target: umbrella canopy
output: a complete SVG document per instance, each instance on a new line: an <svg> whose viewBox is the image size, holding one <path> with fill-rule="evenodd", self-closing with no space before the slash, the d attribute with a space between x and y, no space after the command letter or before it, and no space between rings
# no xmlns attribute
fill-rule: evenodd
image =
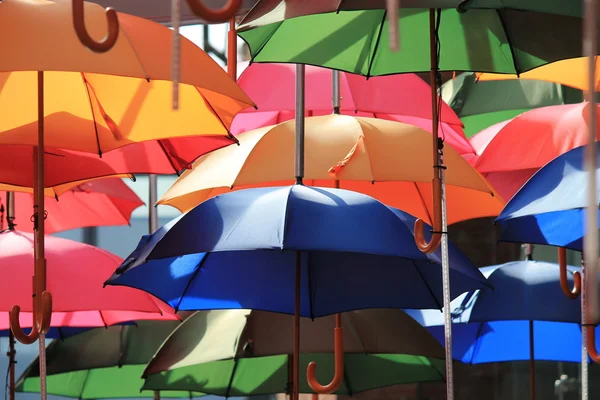
<svg viewBox="0 0 600 400"><path fill-rule="evenodd" d="M201 311L194 314L174 330L144 370L145 389L158 390L165 388L200 391L227 397L279 393L290 385L288 372L292 365L290 353L294 318L286 315L241 309L243 310ZM343 314L345 375L343 383L335 394L353 394L381 387L401 384L444 380L443 347L423 328L399 309L355 311ZM302 318L300 335L301 369L314 359L321 365L333 366L333 339L330 331L334 328L334 320L326 318L313 320ZM304 393L312 392L305 380L300 383L300 391Z"/></svg>
<svg viewBox="0 0 600 400"><path fill-rule="evenodd" d="M399 11L399 52L389 51L389 35L381 33L389 31L384 4L378 9L335 12L313 2L286 1L286 7L272 7L273 1L267 0L262 7L263 0L245 17L238 29L239 34L249 46L253 62L279 62L312 64L368 76L385 75L406 72L422 72L430 70L429 38L430 34L429 10L423 4L421 9L406 8L403 3ZM439 70L519 73L561 59L583 56L581 35L583 22L581 17L541 13L494 7L489 3L491 9L471 9L463 13L457 11L453 3L452 8L442 10L439 34L442 42L439 59ZM365 1L355 8L376 8Z"/></svg>
<svg viewBox="0 0 600 400"><path fill-rule="evenodd" d="M121 225L129 224L132 212L145 203L120 179L116 178L108 178L86 182L66 190L52 199L47 199L45 205L49 217L45 220L45 232L49 234L85 227ZM0 185L0 190L14 192L15 216L14 222L20 231L31 232L33 227L30 222L31 212L33 205L33 197L30 189L25 193L23 188ZM0 207L7 204L5 193L0 192Z"/></svg>
<svg viewBox="0 0 600 400"><path fill-rule="evenodd" d="M234 142L228 131L234 115L241 110L254 105L244 93L208 55L188 40L181 38L181 65L180 109L173 112L169 105L171 89L169 64L163 61L171 56L172 31L165 26L126 14L118 14L119 36L113 48L105 53L90 52L79 40L73 27L72 2L67 0L46 1L9 0L1 3L0 26L7 32L0 41L0 50L4 56L0 69L2 88L0 95L0 144L37 145L38 105L37 71L44 71L44 129L46 146L101 154L129 144L158 139L165 141L151 144L153 154L170 162L181 163L179 157L189 163L200 154ZM92 3L85 3L85 25L93 38L106 33L106 18L104 9Z"/></svg>
<svg viewBox="0 0 600 400"><path fill-rule="evenodd" d="M510 199L536 171L558 156L576 147L586 144L589 136L588 113L589 103L578 103L574 104L543 107L528 111L510 120L496 124L479 133L472 138L471 142L480 155L474 167L485 176L504 198Z"/></svg>
<svg viewBox="0 0 600 400"><path fill-rule="evenodd" d="M51 326L90 327L107 326L123 322L141 319L178 319L171 308L146 293L126 288L102 288L102 281L122 262L120 258L102 249L69 240L51 236L46 236L46 256L48 268L47 286L54 293ZM32 327L31 300L31 271L29 267L33 261L33 238L31 234L15 231L5 231L0 234L0 245L2 249L0 266L2 274L7 278L0 281L0 330L6 330L9 326L8 312L15 303L22 304L21 327Z"/></svg>
<svg viewBox="0 0 600 400"><path fill-rule="evenodd" d="M505 74L484 73L478 74L478 79L484 81L509 80L519 79L530 80L539 80L557 83L575 88L584 91L588 90L587 74L588 68L588 59L584 57L580 57L560 61L539 67L519 75ZM596 76L595 91L600 90L600 67L596 56L596 63L595 72Z"/></svg>
<svg viewBox="0 0 600 400"><path fill-rule="evenodd" d="M305 170L304 183L316 186L336 186L370 195L390 206L401 209L431 224L433 213L432 192L431 135L420 128L396 122L373 118L338 115L305 118ZM185 212L210 197L236 189L260 186L291 184L294 176L295 138L294 120L274 126L262 128L239 135L241 146L231 146L204 156L179 178L158 203L171 205ZM447 148L444 153L448 199L448 222L452 223L478 217L497 215L504 202L473 167L451 148Z"/></svg>
<svg viewBox="0 0 600 400"><path fill-rule="evenodd" d="M476 74L471 72L457 74L455 79L449 80L442 85L441 92L442 97L460 118L464 124L464 133L470 138L480 131L493 125L513 118L524 112L536 108L555 105L578 103L583 100L583 92L559 84L537 80L482 81L477 79ZM552 63L547 66L556 65Z"/></svg>
<svg viewBox="0 0 600 400"><path fill-rule="evenodd" d="M132 398L153 398L153 392L142 391L143 380L141 376L147 363L165 339L181 323L177 321L141 321L138 325L116 326L92 330L51 343L46 350L48 394L81 399ZM37 358L26 370L17 382L17 392L39 392L39 363ZM159 394L164 398L190 398L202 394L183 391L166 391Z"/></svg>
<svg viewBox="0 0 600 400"><path fill-rule="evenodd" d="M431 88L415 74L406 74L372 78L368 80L361 76L342 72L339 78L341 103L339 113L349 115L371 117L397 121L416 126L431 132L432 128L431 99ZM250 109L244 110L235 117L231 130L235 134L269 125L278 124L295 118L295 66L290 64L268 64L254 63L244 69L238 80L238 84L258 104L258 110ZM332 70L308 65L305 71L305 85L306 89L305 108L307 117L332 114ZM442 101L440 115L444 134L448 144L469 160L474 158L474 152L464 135L460 118ZM265 85L271 82L277 82L277 91L265 90Z"/></svg>
<svg viewBox="0 0 600 400"><path fill-rule="evenodd" d="M416 247L413 232L415 218L365 195L345 190L316 188L295 185L290 187L275 187L240 190L210 199L141 240L137 248L109 280L108 284L129 286L148 291L179 310L246 308L294 314L294 303L296 252L302 253L301 316L317 317L356 309L390 307L441 308L442 301L439 251L426 255ZM452 291L454 297L467 290L483 287L486 283L481 274L459 250L450 247ZM270 296L263 296L268 289Z"/></svg>
<svg viewBox="0 0 600 400"><path fill-rule="evenodd" d="M569 151L551 161L537 172L515 195L506 206L496 221L500 223L502 230L500 240L510 242L528 243L557 246L579 251L583 250L584 220L584 214L586 205L587 175L583 162L585 145ZM598 156L596 165L600 165L600 156ZM596 143L597 148L600 143Z"/></svg>
<svg viewBox="0 0 600 400"><path fill-rule="evenodd" d="M581 313L580 304L565 297L560 289L559 276L559 268L557 264L533 261L516 261L510 263L482 268L482 272L494 286L494 290L483 290L462 295L452 302L454 340L453 345L454 358L463 362L472 364L530 360L530 326L529 321L533 321L534 345L534 360L577 362L581 362ZM444 342L443 319L440 312L436 310L407 310L408 314L425 326L442 343ZM573 284L573 271L580 271L580 268L569 266L568 281Z"/></svg>

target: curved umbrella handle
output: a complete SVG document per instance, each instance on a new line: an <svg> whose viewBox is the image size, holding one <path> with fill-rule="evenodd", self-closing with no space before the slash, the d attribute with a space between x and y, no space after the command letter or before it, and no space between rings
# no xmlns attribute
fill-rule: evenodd
<svg viewBox="0 0 600 400"><path fill-rule="evenodd" d="M435 176L432 181L433 193L433 231L431 239L429 243L426 242L425 237L425 222L421 219L417 219L414 224L415 238L416 244L420 251L426 254L429 254L433 252L439 247L442 233L442 218L441 195L441 180L439 176Z"/></svg>
<svg viewBox="0 0 600 400"><path fill-rule="evenodd" d="M48 292L43 292L41 300L41 311L34 307L33 316L33 325L29 334L26 334L20 324L20 306L17 305L13 306L9 313L10 328L13 334L18 341L24 344L32 344L39 338L40 334L45 334L49 330L52 312L52 295Z"/></svg>
<svg viewBox="0 0 600 400"><path fill-rule="evenodd" d="M562 248L558 248L559 273L560 275L560 285L564 295L570 299L575 299L580 295L582 281L581 274L577 271L573 273L574 283L573 289L569 288L569 283L567 277L566 249L561 247Z"/></svg>
<svg viewBox="0 0 600 400"><path fill-rule="evenodd" d="M103 53L109 51L115 44L118 38L119 32L119 23L116 11L111 8L106 8L106 14L108 25L108 33L101 42L97 42L90 37L85 26L84 13L84 4L83 0L72 0L72 7L73 25L80 42L85 45L89 49L98 53Z"/></svg>
<svg viewBox="0 0 600 400"><path fill-rule="evenodd" d="M595 333L595 327L593 326L586 326L585 328L587 331L587 344L588 354L592 360L596 363L600 363L600 353L599 355L596 348Z"/></svg>
<svg viewBox="0 0 600 400"><path fill-rule="evenodd" d="M225 6L219 9L212 9L205 6L201 0L187 0L189 8L198 16L208 22L215 23L227 22L230 19L235 17L242 4L242 0L228 0Z"/></svg>
<svg viewBox="0 0 600 400"><path fill-rule="evenodd" d="M341 320L341 314L336 314L336 326L334 332L334 345L335 373L332 381L327 385L323 386L317 381L316 374L316 369L317 365L316 362L310 362L307 368L307 380L310 387L316 394L329 394L335 392L340 386L344 377L344 357L343 330Z"/></svg>

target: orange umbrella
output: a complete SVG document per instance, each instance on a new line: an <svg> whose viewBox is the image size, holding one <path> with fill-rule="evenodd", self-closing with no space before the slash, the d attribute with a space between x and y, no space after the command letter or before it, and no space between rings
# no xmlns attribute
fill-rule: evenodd
<svg viewBox="0 0 600 400"><path fill-rule="evenodd" d="M338 115L330 115L305 118L305 185L335 186L365 193L387 204L405 211L431 224L434 207L432 203L432 173L431 162L427 155L431 146L431 134L417 127L397 122L373 118ZM294 120L239 134L240 146L231 146L203 156L177 180L159 202L186 212L204 200L227 191L251 187L290 184L294 173L294 159L295 129ZM449 223L480 217L498 215L504 203L482 176L464 160L458 152L448 146L444 154L444 162L448 167L446 179L448 198L448 211Z"/></svg>
<svg viewBox="0 0 600 400"><path fill-rule="evenodd" d="M85 182L80 184L65 185L46 189L46 195L53 198L46 200L46 210L48 216L45 220L45 232L49 234L86 227L125 225L129 224L132 212L145 203L119 178L109 178ZM30 221L33 198L31 189L0 184L0 190L8 193L0 192L0 213L9 216L8 210L1 209L14 203L14 223L20 231L32 232ZM9 192L14 196L12 201L8 201ZM0 230L2 230L2 221L4 217L0 215Z"/></svg>
<svg viewBox="0 0 600 400"><path fill-rule="evenodd" d="M181 107L176 113L169 108L170 66L165 61L171 54L172 33L167 27L130 15L108 12L109 28L108 40L100 42L93 41L106 33L107 15L101 7L81 0L4 0L0 5L0 49L3 56L0 67L0 144L38 146L34 163L34 229L35 235L34 328L28 336L21 329L18 321L19 307L15 306L11 314L12 330L22 343L32 343L47 331L52 309L50 293L46 292L46 272L44 256L44 224L37 223L45 218L44 197L44 151L46 146L100 154L128 145L135 146L144 141L158 141L156 146L169 156L179 140L199 135L205 140L193 143L198 155L234 142L228 129L235 114L243 109L254 105L238 86L209 56L187 40L181 39ZM193 146L187 140L183 146ZM79 40L86 42L87 49Z"/></svg>
<svg viewBox="0 0 600 400"><path fill-rule="evenodd" d="M521 75L508 74L486 73L477 73L477 79L483 81L520 79L539 80L557 83L584 91L588 91L588 61L587 57L581 57L579 58L567 59L542 66L520 74ZM600 90L600 65L596 56L595 91Z"/></svg>

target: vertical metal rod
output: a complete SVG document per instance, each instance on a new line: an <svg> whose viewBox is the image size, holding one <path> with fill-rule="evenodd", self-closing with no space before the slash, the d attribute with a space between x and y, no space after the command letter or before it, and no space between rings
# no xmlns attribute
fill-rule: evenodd
<svg viewBox="0 0 600 400"><path fill-rule="evenodd" d="M581 400L588 400L589 396L589 370L588 359L587 336L587 330L583 324L587 319L587 309L586 305L588 292L585 290L586 286L586 282L588 278L587 271L583 254L582 253L581 268L582 289L581 292L581 319L582 323L581 332L581 365L580 370L581 378L580 382L581 388Z"/></svg>
<svg viewBox="0 0 600 400"><path fill-rule="evenodd" d="M45 151L44 128L44 72L39 70L37 74L38 88L38 140L35 157L36 180L34 190L34 211L36 214L36 228L34 233L35 281L35 294L39 312L42 313L41 300L42 294L46 289L45 233ZM41 400L47 400L46 373L46 363L45 332L40 332L39 337L39 355L40 377L40 396ZM36 316L34 316L34 325ZM39 318L41 323L42 318Z"/></svg>
<svg viewBox="0 0 600 400"><path fill-rule="evenodd" d="M300 251L296 251L295 280L295 289L294 312L294 334L293 357L293 367L292 400L299 400L300 365L299 361L300 353L300 323L301 301L301 268L302 260Z"/></svg>
<svg viewBox="0 0 600 400"><path fill-rule="evenodd" d="M153 395L153 399L155 400L159 400L161 399L160 394L160 392L158 391L154 391Z"/></svg>
<svg viewBox="0 0 600 400"><path fill-rule="evenodd" d="M159 222L158 218L158 214L156 206L156 202L158 201L157 194L157 175L153 174L149 174L149 203L148 205L149 209L148 213L149 229L149 233L151 234L157 231Z"/></svg>
<svg viewBox="0 0 600 400"><path fill-rule="evenodd" d="M83 237L82 242L93 246L97 246L98 242L97 227L93 226L89 227L85 227L83 230Z"/></svg>
<svg viewBox="0 0 600 400"><path fill-rule="evenodd" d="M296 143L295 166L295 176L297 184L302 184L304 176L304 147L305 125L304 117L305 111L305 66L302 64L296 64L296 82L295 105L295 125Z"/></svg>
<svg viewBox="0 0 600 400"><path fill-rule="evenodd" d="M9 400L15 400L15 366L16 362L15 355L16 357L15 343L15 339L13 333L9 328L9 338L8 336L9 344L9 349L7 353L9 360Z"/></svg>
<svg viewBox="0 0 600 400"><path fill-rule="evenodd" d="M237 80L237 38L235 22L235 16L229 22L229 26L227 48L227 71L230 77L235 81Z"/></svg>
<svg viewBox="0 0 600 400"><path fill-rule="evenodd" d="M171 0L171 19L173 31L172 36L172 59L171 63L172 95L172 110L179 110L179 91L180 69L180 32L181 10L181 0Z"/></svg>
<svg viewBox="0 0 600 400"><path fill-rule="evenodd" d="M535 366L535 358L534 335L534 320L529 320L529 363L530 385L530 400L535 400L536 396L536 387Z"/></svg>
<svg viewBox="0 0 600 400"><path fill-rule="evenodd" d="M15 211L15 194L12 192L8 191L7 193L6 191L6 199L7 205L6 218L9 231L14 229Z"/></svg>
<svg viewBox="0 0 600 400"><path fill-rule="evenodd" d="M596 134L598 125L595 89L596 82L595 69L595 60L597 49L597 17L598 11L597 0L585 0L583 50L588 59L588 88L587 92L588 102L589 132L588 143L585 149L585 168L588 177L587 188L587 206L585 216L585 233L583 247L584 262L583 281L581 293L582 309L582 333L586 330L587 325L592 324L597 325L600 321L600 294L598 290L598 261L599 253L598 214L598 206L596 176ZM590 349L586 348L587 337L582 334L582 369L581 390L582 400L588 400L587 355Z"/></svg>
<svg viewBox="0 0 600 400"><path fill-rule="evenodd" d="M334 114L340 114L341 99L340 88L340 71L332 70L332 105Z"/></svg>

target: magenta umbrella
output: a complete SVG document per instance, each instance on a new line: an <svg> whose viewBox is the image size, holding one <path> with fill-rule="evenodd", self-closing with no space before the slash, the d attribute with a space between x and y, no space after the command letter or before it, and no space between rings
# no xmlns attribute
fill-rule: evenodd
<svg viewBox="0 0 600 400"><path fill-rule="evenodd" d="M341 99L340 114L372 117L402 122L419 127L430 132L432 128L431 113L432 106L430 86L415 74L402 74L367 78L341 71L339 80ZM238 63L238 71L242 71L238 79L238 84L257 104L258 110L246 109L236 116L231 127L231 132L235 135L250 130L295 119L295 64L256 63L249 65L245 63ZM333 113L332 100L332 73L329 69L307 65L305 71L305 116L327 115ZM442 105L440 113L441 124L440 136L445 135L446 142L472 163L476 160L475 151L464 134L461 120L448 105L439 99ZM266 86L276 81L276 90L265 90Z"/></svg>

